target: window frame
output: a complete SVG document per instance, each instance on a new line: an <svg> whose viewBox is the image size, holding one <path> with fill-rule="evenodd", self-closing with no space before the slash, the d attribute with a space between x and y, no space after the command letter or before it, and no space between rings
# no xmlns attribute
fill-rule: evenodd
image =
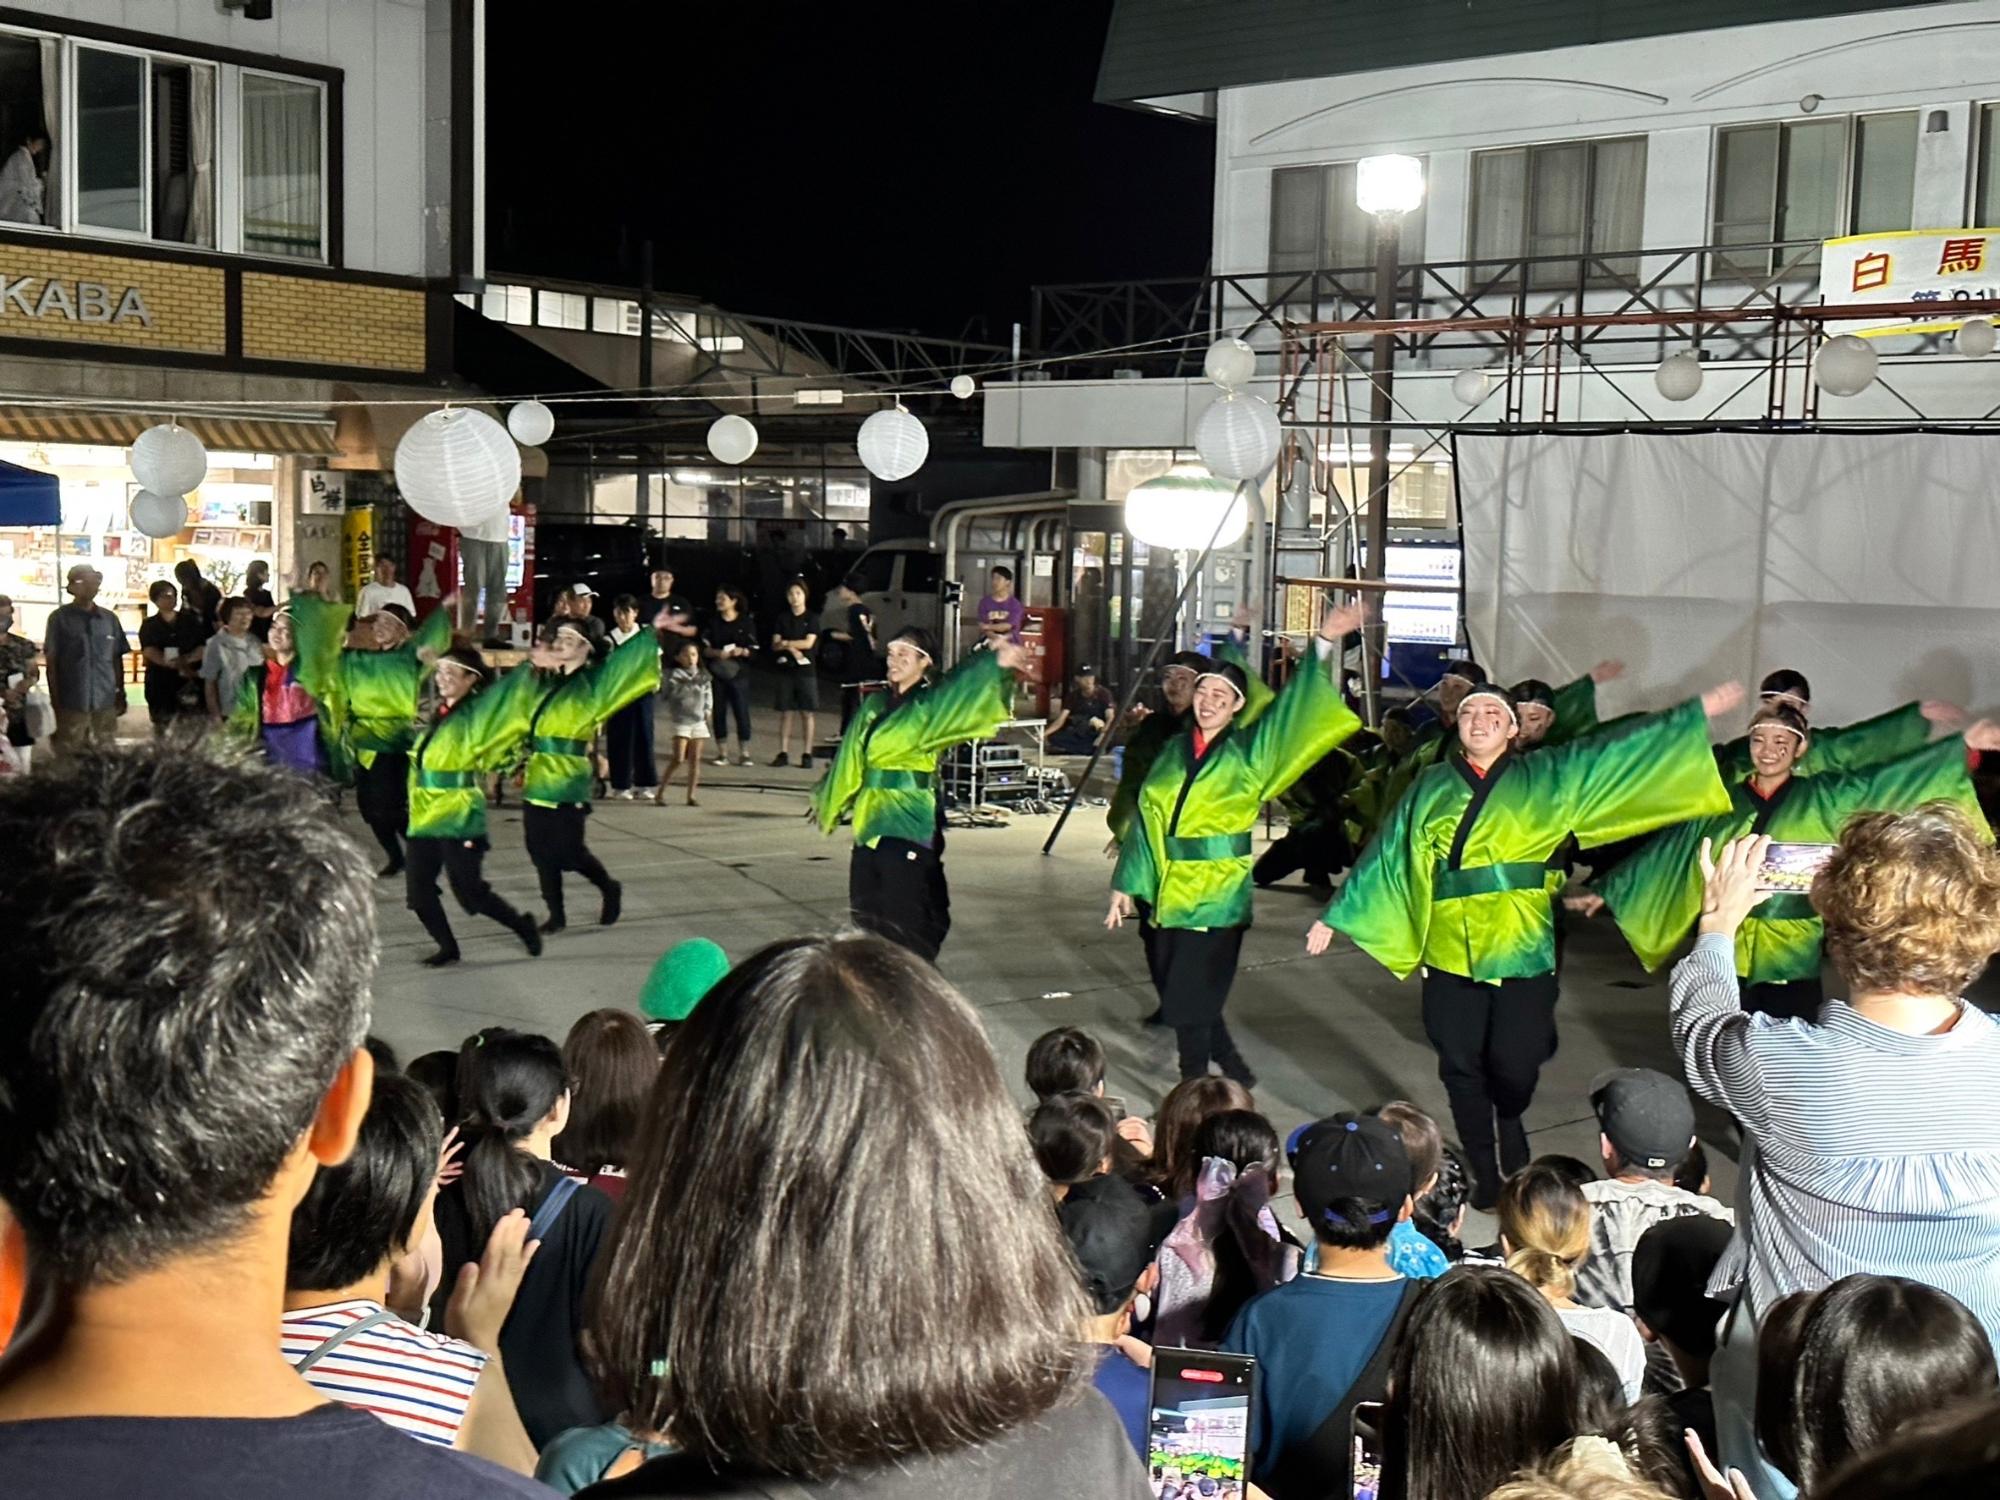
<svg viewBox="0 0 2000 1500"><path fill-rule="evenodd" d="M1613 135L1559 138L1474 149L1468 153L1466 232L1466 261L1473 266L1475 279L1492 281L1494 286L1520 286L1524 281L1530 289L1549 290L1577 284L1568 268L1578 264L1643 256L1647 176L1650 166L1650 135L1645 132L1626 132ZM1521 273L1488 279L1483 268L1505 265L1506 258L1480 256L1480 160L1516 152L1523 154L1520 212L1521 242L1511 258L1519 263L1533 259L1529 249L1533 236L1538 154L1582 147L1585 167L1579 231L1583 241L1577 256L1544 264L1521 266ZM1642 148L1637 181L1637 200L1641 227L1640 244L1618 249L1591 244L1597 205L1598 151L1603 145L1636 143ZM1619 276L1599 267L1583 278L1585 288L1614 287L1622 284Z"/></svg>
<svg viewBox="0 0 2000 1500"><path fill-rule="evenodd" d="M1334 212L1338 198L1332 187L1339 168L1357 169L1360 157L1324 161L1291 163L1269 168L1265 275L1271 283L1320 271L1372 270L1373 255L1358 265L1340 265L1335 251ZM1276 264L1278 194L1276 184L1280 174L1315 173L1319 182L1318 240L1311 266L1280 270ZM1420 262L1427 247L1430 167L1429 152L1415 156L1423 165L1427 192L1414 214L1404 216L1402 246L1404 264ZM1360 207L1350 199L1345 200L1345 207L1360 215ZM1419 232L1412 237L1409 224L1414 217Z"/></svg>
<svg viewBox="0 0 2000 1500"><path fill-rule="evenodd" d="M332 234L330 163L332 119L331 91L326 81L263 67L238 66L232 94L231 129L235 145L233 230L238 253L281 264L326 266L335 264L330 255ZM252 76L315 87L319 94L319 161L318 168L320 245L317 257L290 256L244 249L245 238L243 188L247 179L243 165L248 136L243 124L243 79Z"/></svg>
<svg viewBox="0 0 2000 1500"><path fill-rule="evenodd" d="M1987 157L1989 141L2000 141L2000 99L1974 100L1972 107L1976 136L1970 175L1969 196L1965 211L1966 227L1992 227L1984 222L1988 217L2000 217L2000 172L1988 173ZM1984 213L1985 208L1993 208L1993 214Z"/></svg>
<svg viewBox="0 0 2000 1500"><path fill-rule="evenodd" d="M1837 122L1841 128L1841 155L1834 223L1838 237L1858 233L1854 226L1860 198L1860 125L1865 120L1911 115L1917 130L1920 153L1924 111L1920 106L1902 108L1863 110L1839 115L1751 120L1716 125L1712 128L1708 197L1709 279L1732 281L1777 277L1777 257L1789 253L1778 249L1760 252L1764 270L1750 273L1747 261L1722 244L1719 238L1725 140L1733 133L1774 128L1778 134L1777 162L1772 185L1766 242L1778 243L1778 221L1790 165L1789 132L1794 127ZM1816 257L1809 268L1807 261L1789 262L1786 276L1817 276ZM1975 159L1971 172L1976 184L1984 163ZM1914 197L1910 227L1914 227Z"/></svg>

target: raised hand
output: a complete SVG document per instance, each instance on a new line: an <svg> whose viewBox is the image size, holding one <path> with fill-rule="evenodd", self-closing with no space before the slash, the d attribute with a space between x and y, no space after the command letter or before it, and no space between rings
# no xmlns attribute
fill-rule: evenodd
<svg viewBox="0 0 2000 1500"><path fill-rule="evenodd" d="M1732 680L1713 687L1702 695L1701 701L1705 714L1711 718L1721 717L1737 709L1745 701L1745 690L1742 682Z"/></svg>
<svg viewBox="0 0 2000 1500"><path fill-rule="evenodd" d="M467 1263L461 1270L446 1311L445 1331L489 1353L497 1350L500 1330L513 1306L523 1277L541 1242L528 1242L529 1216L517 1208L497 1222L478 1261Z"/></svg>
<svg viewBox="0 0 2000 1500"><path fill-rule="evenodd" d="M1601 685L1616 680L1624 675L1626 668L1622 661L1614 659L1605 659L1592 668L1589 675L1594 684Z"/></svg>
<svg viewBox="0 0 2000 1500"><path fill-rule="evenodd" d="M1768 893L1757 890L1757 877L1772 841L1767 836L1751 835L1728 841L1717 854L1712 848L1712 841L1704 837L1698 856L1704 887L1698 932L1733 935L1754 907L1761 903Z"/></svg>
<svg viewBox="0 0 2000 1500"><path fill-rule="evenodd" d="M1573 895L1563 895L1562 901L1565 908L1585 918L1593 917L1604 909L1605 903L1601 895L1593 892L1586 892Z"/></svg>
<svg viewBox="0 0 2000 1500"><path fill-rule="evenodd" d="M1920 705L1921 715L1930 723L1948 732L1956 732L1967 724L1970 715L1960 705L1944 700L1925 700Z"/></svg>
<svg viewBox="0 0 2000 1500"><path fill-rule="evenodd" d="M1127 1115L1118 1121L1115 1128L1117 1135L1133 1146L1140 1155L1151 1157L1154 1149L1154 1139L1149 1126L1143 1118Z"/></svg>
<svg viewBox="0 0 2000 1500"><path fill-rule="evenodd" d="M1323 955L1330 948L1335 930L1322 921L1316 920L1309 929L1306 945L1308 954L1315 957Z"/></svg>
<svg viewBox="0 0 2000 1500"><path fill-rule="evenodd" d="M996 659L1003 669L1019 673L1028 665L1028 653L1024 647L1012 641L1003 640L993 647Z"/></svg>
<svg viewBox="0 0 2000 1500"><path fill-rule="evenodd" d="M1969 748L1983 752L2000 750L2000 725L1990 719L1981 719L1965 727L1963 737Z"/></svg>
<svg viewBox="0 0 2000 1500"><path fill-rule="evenodd" d="M1104 924L1107 930L1118 930L1128 918L1135 918L1137 914L1136 904L1130 895L1121 891L1114 891L1111 896L1109 908Z"/></svg>
<svg viewBox="0 0 2000 1500"><path fill-rule="evenodd" d="M441 1189L462 1175L464 1168L458 1158L465 1149L465 1143L459 1139L459 1128L454 1125L444 1136L435 1177L436 1186Z"/></svg>
<svg viewBox="0 0 2000 1500"><path fill-rule="evenodd" d="M1335 642L1361 628L1364 618L1363 606L1358 602L1336 607L1331 605L1325 610L1318 634L1323 639Z"/></svg>

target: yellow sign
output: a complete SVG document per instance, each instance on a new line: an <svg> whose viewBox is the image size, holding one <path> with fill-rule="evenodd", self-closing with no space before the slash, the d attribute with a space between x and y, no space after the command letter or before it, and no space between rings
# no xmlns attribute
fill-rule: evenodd
<svg viewBox="0 0 2000 1500"><path fill-rule="evenodd" d="M346 511L343 518L342 535L342 567L343 593L350 599L358 599L361 587L372 580L375 557L374 516L371 506Z"/></svg>
<svg viewBox="0 0 2000 1500"><path fill-rule="evenodd" d="M1844 320L1826 325L1827 334L1853 333L1863 336L1950 331L1978 313L1954 315L1953 304L2000 299L2000 229L1905 230L1825 240L1821 260L1821 300L1834 306L1885 303L1936 305L1936 314Z"/></svg>

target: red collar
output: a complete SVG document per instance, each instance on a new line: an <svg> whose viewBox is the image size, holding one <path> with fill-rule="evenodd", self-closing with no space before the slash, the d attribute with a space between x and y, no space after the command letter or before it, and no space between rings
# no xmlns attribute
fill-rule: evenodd
<svg viewBox="0 0 2000 1500"><path fill-rule="evenodd" d="M1203 758L1213 742L1204 733L1197 724L1192 731L1192 738L1194 754L1197 761Z"/></svg>
<svg viewBox="0 0 2000 1500"><path fill-rule="evenodd" d="M1768 802L1788 785L1791 777L1789 773L1785 780L1781 782L1768 794L1759 789L1754 778L1746 778L1745 784L1753 796L1761 802Z"/></svg>

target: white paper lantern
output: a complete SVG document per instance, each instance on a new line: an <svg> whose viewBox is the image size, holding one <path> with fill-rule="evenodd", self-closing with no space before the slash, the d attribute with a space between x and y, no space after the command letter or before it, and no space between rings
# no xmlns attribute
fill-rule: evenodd
<svg viewBox="0 0 2000 1500"><path fill-rule="evenodd" d="M1973 359L1984 358L1992 353L1996 346L1996 329L1991 321L1984 319L1972 319L1961 325L1954 335L1954 345L1957 353L1963 357Z"/></svg>
<svg viewBox="0 0 2000 1500"><path fill-rule="evenodd" d="M473 408L457 407L430 412L406 431L395 451L394 470L398 489L414 511L437 524L464 530L490 524L503 514L521 485L521 456L515 440L498 422Z"/></svg>
<svg viewBox="0 0 2000 1500"><path fill-rule="evenodd" d="M188 525L189 513L185 500L178 495L165 495L143 488L131 500L129 508L132 527L155 540L174 537Z"/></svg>
<svg viewBox="0 0 2000 1500"><path fill-rule="evenodd" d="M208 459L204 445L193 433L176 425L162 424L148 429L140 434L131 446L130 465L133 474L143 488L161 496L183 496L199 486L207 473Z"/></svg>
<svg viewBox="0 0 2000 1500"><path fill-rule="evenodd" d="M921 421L899 406L874 413L865 420L857 433L856 444L862 464L876 478L890 482L907 478L923 466L929 451L928 433Z"/></svg>
<svg viewBox="0 0 2000 1500"><path fill-rule="evenodd" d="M1822 390L1831 395L1847 397L1858 395L1873 383L1877 373L1878 358L1874 347L1866 340L1854 335L1842 335L1824 342L1814 360L1813 371L1815 380Z"/></svg>
<svg viewBox="0 0 2000 1500"><path fill-rule="evenodd" d="M975 393L977 388L976 381L969 375L962 374L953 378L950 384L950 391L957 399L964 400L971 398Z"/></svg>
<svg viewBox="0 0 2000 1500"><path fill-rule="evenodd" d="M1661 396L1671 402L1685 402L1698 394L1703 383L1704 371L1699 358L1690 351L1682 351L1664 359L1655 371L1655 385Z"/></svg>
<svg viewBox="0 0 2000 1500"><path fill-rule="evenodd" d="M1283 432L1275 409L1261 398L1233 393L1212 404L1198 422L1195 433L1195 449L1214 476L1233 481L1257 481L1276 464Z"/></svg>
<svg viewBox="0 0 2000 1500"><path fill-rule="evenodd" d="M1454 398L1462 404L1469 407L1479 404L1490 392L1492 381L1488 372L1482 369L1467 369L1459 372L1453 379L1451 388Z"/></svg>
<svg viewBox="0 0 2000 1500"><path fill-rule="evenodd" d="M1256 367L1256 352L1246 341L1236 337L1226 337L1211 344L1204 358L1204 375L1215 385L1226 391L1236 391L1254 378Z"/></svg>
<svg viewBox="0 0 2000 1500"><path fill-rule="evenodd" d="M1134 537L1152 546L1181 550L1231 546L1243 536L1248 526L1248 507L1243 484L1217 478L1201 463L1185 461L1173 465L1168 472L1133 487L1125 501L1125 526Z"/></svg>
<svg viewBox="0 0 2000 1500"><path fill-rule="evenodd" d="M756 451L759 441L759 434L754 424L741 415L729 414L718 418L707 431L707 447L712 456L719 462L730 465L739 465L747 461Z"/></svg>
<svg viewBox="0 0 2000 1500"><path fill-rule="evenodd" d="M530 400L515 404L507 414L507 429L516 441L527 447L539 447L548 441L554 430L554 416L549 407L538 401Z"/></svg>

